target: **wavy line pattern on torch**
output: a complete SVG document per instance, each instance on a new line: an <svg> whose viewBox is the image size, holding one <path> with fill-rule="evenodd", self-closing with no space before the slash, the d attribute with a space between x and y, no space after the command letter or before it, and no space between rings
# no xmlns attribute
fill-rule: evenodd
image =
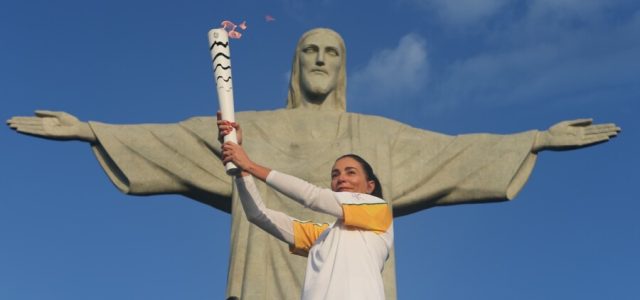
<svg viewBox="0 0 640 300"><path fill-rule="evenodd" d="M217 76L216 81L219 79L221 79L226 82L228 82L233 78L230 76L227 78L226 79L222 76Z"/></svg>
<svg viewBox="0 0 640 300"><path fill-rule="evenodd" d="M220 56L222 56L228 59L229 61L230 59L231 58L223 53L217 53L212 60L212 62L216 62L214 61Z"/></svg>
<svg viewBox="0 0 640 300"><path fill-rule="evenodd" d="M216 71L218 67L223 68L221 69L226 70L230 68L230 66L224 66L221 64L216 64L216 66L214 68L214 72Z"/></svg>
<svg viewBox="0 0 640 300"><path fill-rule="evenodd" d="M225 43L217 41L213 41L215 42L210 46L210 50L212 50L217 44L217 46L221 46L225 48L227 48L229 43L227 42Z"/></svg>

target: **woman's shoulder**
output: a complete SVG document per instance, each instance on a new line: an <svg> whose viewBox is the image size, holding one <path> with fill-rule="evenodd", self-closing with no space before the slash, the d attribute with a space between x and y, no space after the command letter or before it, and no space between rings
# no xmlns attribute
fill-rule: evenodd
<svg viewBox="0 0 640 300"><path fill-rule="evenodd" d="M368 194L348 192L335 192L336 197L341 204L356 205L379 204L387 204L386 200Z"/></svg>

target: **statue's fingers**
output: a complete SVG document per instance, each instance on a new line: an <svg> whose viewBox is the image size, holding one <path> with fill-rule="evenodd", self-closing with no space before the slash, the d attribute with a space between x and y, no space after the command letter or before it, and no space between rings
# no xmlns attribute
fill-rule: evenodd
<svg viewBox="0 0 640 300"><path fill-rule="evenodd" d="M602 124L600 125L593 125L586 128L585 129L585 134L597 134L601 133L616 132L617 130L619 128L612 124Z"/></svg>
<svg viewBox="0 0 640 300"><path fill-rule="evenodd" d="M22 116L15 116L8 120L8 122L21 122L23 121L35 119L34 117Z"/></svg>
<svg viewBox="0 0 640 300"><path fill-rule="evenodd" d="M7 120L7 123L14 123L18 124L25 123L30 123L39 122L39 118L31 117L26 117L20 116L18 117L12 117L11 119Z"/></svg>
<svg viewBox="0 0 640 300"><path fill-rule="evenodd" d="M605 135L611 138L611 137L615 137L621 130L621 128L613 124L605 124L598 127L590 128L585 131L586 135Z"/></svg>
<svg viewBox="0 0 640 300"><path fill-rule="evenodd" d="M41 122L35 122L32 120L15 118L15 117L7 121L7 125L12 128L18 128L24 126L41 126Z"/></svg>
<svg viewBox="0 0 640 300"><path fill-rule="evenodd" d="M591 118L584 118L582 119L577 119L569 121L567 121L569 126L587 126L592 124L593 119Z"/></svg>
<svg viewBox="0 0 640 300"><path fill-rule="evenodd" d="M20 123L15 121L15 117L12 118L6 121L6 123L9 127L13 128L19 124Z"/></svg>
<svg viewBox="0 0 640 300"><path fill-rule="evenodd" d="M599 134L601 135L594 135L587 138L583 140L584 144L587 145L595 144L605 142L609 140L609 136L604 134Z"/></svg>
<svg viewBox="0 0 640 300"><path fill-rule="evenodd" d="M45 136L48 134L40 127L20 127L16 128L16 131L20 133L38 136Z"/></svg>
<svg viewBox="0 0 640 300"><path fill-rule="evenodd" d="M32 124L28 125L22 124L18 124L17 126L11 127L13 128L20 131L20 130L25 131L43 131L44 133L44 129L42 125L40 124Z"/></svg>
<svg viewBox="0 0 640 300"><path fill-rule="evenodd" d="M6 121L7 124L12 124L20 121L19 120L19 119L24 118L26 117L15 116L7 120Z"/></svg>
<svg viewBox="0 0 640 300"><path fill-rule="evenodd" d="M34 126L20 126L16 128L15 127L16 131L23 133L37 133L44 134L45 132L45 131L42 127Z"/></svg>
<svg viewBox="0 0 640 300"><path fill-rule="evenodd" d="M617 125L614 123L605 123L601 124L596 124L593 126L605 126L616 127L617 129Z"/></svg>

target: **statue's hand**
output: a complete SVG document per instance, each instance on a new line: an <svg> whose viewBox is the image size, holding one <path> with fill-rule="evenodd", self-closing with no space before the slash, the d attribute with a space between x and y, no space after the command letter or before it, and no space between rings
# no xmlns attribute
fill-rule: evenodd
<svg viewBox="0 0 640 300"><path fill-rule="evenodd" d="M96 138L95 135L87 123L79 121L76 117L65 112L57 112L39 110L35 112L35 117L13 117L6 122L13 129L20 133L49 139L60 140L81 140L91 142L95 142Z"/></svg>
<svg viewBox="0 0 640 300"><path fill-rule="evenodd" d="M592 124L592 119L578 119L575 120L559 122L551 127L547 130L539 133L532 151L537 152L543 150L553 150L557 151L568 150L590 146L605 142L614 137L622 130L613 123L603 124Z"/></svg>

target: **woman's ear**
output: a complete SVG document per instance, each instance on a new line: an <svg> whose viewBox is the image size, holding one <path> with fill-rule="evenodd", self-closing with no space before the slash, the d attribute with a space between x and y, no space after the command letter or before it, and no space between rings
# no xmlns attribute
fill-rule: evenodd
<svg viewBox="0 0 640 300"><path fill-rule="evenodd" d="M375 185L376 187L375 181L371 180L370 180L368 181L367 182L367 194L371 194L375 189Z"/></svg>

